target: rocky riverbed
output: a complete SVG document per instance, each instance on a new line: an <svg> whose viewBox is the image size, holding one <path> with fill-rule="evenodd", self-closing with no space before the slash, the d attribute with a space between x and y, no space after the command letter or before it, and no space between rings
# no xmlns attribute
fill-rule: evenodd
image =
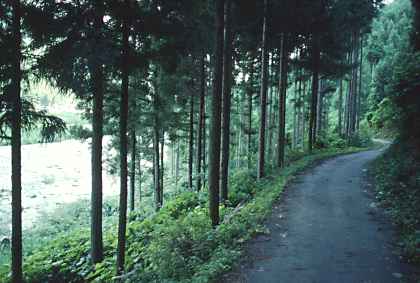
<svg viewBox="0 0 420 283"><path fill-rule="evenodd" d="M90 195L91 179L90 175L91 171L90 162L91 159L89 143L73 140L47 144L22 145L22 195L23 217L23 229L29 229L38 221L40 216L46 213L50 212L64 204L74 202L81 199L88 199ZM0 237L9 235L11 228L11 151L9 146L0 146ZM103 179L104 185L104 197L111 196L118 194L118 187L115 177L111 176L104 171Z"/></svg>

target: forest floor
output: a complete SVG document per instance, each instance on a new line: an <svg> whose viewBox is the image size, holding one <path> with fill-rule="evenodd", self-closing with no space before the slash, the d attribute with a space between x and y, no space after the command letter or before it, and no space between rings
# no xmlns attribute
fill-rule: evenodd
<svg viewBox="0 0 420 283"><path fill-rule="evenodd" d="M419 282L420 270L404 262L395 245L396 231L389 219L375 201L371 185L367 177L367 165L381 154L382 150L372 150L359 153L337 157L326 161L298 176L296 180L287 187L280 201L274 206L272 215L268 219L266 224L270 231L269 235L262 235L251 241L246 248L246 257L232 272L224 276L223 282L373 282Z"/></svg>

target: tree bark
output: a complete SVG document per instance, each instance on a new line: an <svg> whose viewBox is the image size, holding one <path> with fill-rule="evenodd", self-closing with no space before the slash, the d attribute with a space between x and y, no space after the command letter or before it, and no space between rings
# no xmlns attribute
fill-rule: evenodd
<svg viewBox="0 0 420 283"><path fill-rule="evenodd" d="M219 224L219 191L220 169L221 119L221 108L222 88L223 70L224 24L224 0L216 0L215 29L216 36L215 37L214 76L213 81L213 93L211 109L211 121L209 155L209 210L213 227Z"/></svg>
<svg viewBox="0 0 420 283"><path fill-rule="evenodd" d="M203 132L202 141L202 175L206 177L208 162L208 151L207 132L207 123L206 110L208 106L206 100L204 103L203 125L202 134ZM203 177L202 180L203 185L201 186L205 186L207 178Z"/></svg>
<svg viewBox="0 0 420 283"><path fill-rule="evenodd" d="M298 124L298 90L299 86L298 77L298 72L296 69L295 73L294 92L294 96L293 101L294 99L293 108L293 132L292 147L294 150L297 146L297 142Z"/></svg>
<svg viewBox="0 0 420 283"><path fill-rule="evenodd" d="M354 135L356 127L357 96L358 88L358 68L354 67L358 62L359 53L358 44L358 32L353 32L351 40L352 44L352 49L350 59L350 61L353 65L351 73L351 77L349 93L348 102L348 114L347 121L348 119L347 132L347 137L349 142Z"/></svg>
<svg viewBox="0 0 420 283"><path fill-rule="evenodd" d="M174 177L175 167L175 155L174 144L172 141L170 147L171 164L170 169L171 169L170 173L172 178Z"/></svg>
<svg viewBox="0 0 420 283"><path fill-rule="evenodd" d="M251 167L252 157L252 123L253 103L253 84L254 70L254 66L253 57L251 61L249 80L248 101L248 118L247 139L247 161L248 169L252 168Z"/></svg>
<svg viewBox="0 0 420 283"><path fill-rule="evenodd" d="M178 189L179 176L180 166L180 143L181 142L177 141L176 155L175 170L175 185L177 191Z"/></svg>
<svg viewBox="0 0 420 283"><path fill-rule="evenodd" d="M357 110L358 90L359 86L358 81L358 76L359 72L357 67L353 67L353 85L352 104L351 129L351 135L354 136L356 130ZM358 41L359 36L358 32L355 32L354 44L354 48L353 50L354 54L353 59L354 57L354 65L357 66L359 58L359 50L358 45L359 39Z"/></svg>
<svg viewBox="0 0 420 283"><path fill-rule="evenodd" d="M165 137L165 133L166 132L162 131L161 140L161 144L160 142L161 147L160 152L160 197L161 207L163 204L163 200L164 182L164 155Z"/></svg>
<svg viewBox="0 0 420 283"><path fill-rule="evenodd" d="M307 81L305 78L303 81L302 100L302 111L301 115L302 115L301 121L302 123L301 127L301 131L300 135L302 140L302 148L305 148L305 137L306 129L307 111L307 105L306 101L307 97Z"/></svg>
<svg viewBox="0 0 420 283"><path fill-rule="evenodd" d="M141 162L142 158L141 151L139 152L138 161L138 185L139 197L138 195L139 201L139 206L141 205L142 195L142 171ZM141 138L139 141L140 145L141 143Z"/></svg>
<svg viewBox="0 0 420 283"><path fill-rule="evenodd" d="M154 121L153 138L154 160L154 182L155 190L154 194L155 198L155 205L156 211L159 211L162 205L161 195L160 178L160 161L159 144L160 138L159 131L158 108L158 95L157 90L155 90L154 97Z"/></svg>
<svg viewBox="0 0 420 283"><path fill-rule="evenodd" d="M188 186L191 191L193 188L193 165L194 145L194 97L195 96L191 95L190 99L190 103L189 124L189 147L188 168Z"/></svg>
<svg viewBox="0 0 420 283"><path fill-rule="evenodd" d="M129 21L127 17L123 20L123 26L122 31L123 35L122 50L122 85L120 105L120 185L119 214L118 235L117 258L117 274L121 274L124 270L125 258L126 234L127 214L127 200L128 188L127 184L128 178L128 164L127 160L128 154L128 141L127 130L128 132L129 90ZM129 0L125 0L125 8L129 9Z"/></svg>
<svg viewBox="0 0 420 283"><path fill-rule="evenodd" d="M279 102L279 120L278 143L277 166L281 168L284 167L285 161L285 153L286 135L285 131L286 125L286 106L287 80L287 74L288 72L287 67L288 63L287 54L287 47L286 36L283 32L281 43L281 49L279 69L279 88L278 92Z"/></svg>
<svg viewBox="0 0 420 283"><path fill-rule="evenodd" d="M231 25L231 12L232 0L226 0L225 5L225 14L224 18L225 24L224 50L223 71L223 90L222 99L223 103L222 112L222 145L221 168L221 198L224 203L228 200L228 182L229 168L230 146L230 122L231 100L232 76L232 61L233 35Z"/></svg>
<svg viewBox="0 0 420 283"><path fill-rule="evenodd" d="M341 137L342 133L342 128L343 130L342 124L343 106L343 81L344 80L340 79L339 84L339 91L338 108L338 133Z"/></svg>
<svg viewBox="0 0 420 283"><path fill-rule="evenodd" d="M315 130L316 136L320 136L322 135L323 127L323 111L324 97L323 93L324 87L324 81L323 79L319 80L318 93L317 105L316 126L316 132Z"/></svg>
<svg viewBox="0 0 420 283"><path fill-rule="evenodd" d="M273 147L273 136L275 127L274 116L274 90L275 92L274 86L270 83L275 81L274 66L274 56L272 56L272 61L271 65L269 69L271 70L271 74L269 74L271 81L269 84L269 99L268 124L267 145L267 158L269 162L273 161L272 157Z"/></svg>
<svg viewBox="0 0 420 283"><path fill-rule="evenodd" d="M236 168L240 168L242 165L243 144L243 126L245 118L244 116L245 114L244 108L245 106L246 97L244 94L239 101L238 99L238 105L239 125L237 131L237 138L238 140L237 145L237 149L236 160L237 160L236 164Z"/></svg>
<svg viewBox="0 0 420 283"><path fill-rule="evenodd" d="M197 176L196 183L196 187L197 191L200 191L202 186L202 163L203 153L202 155L203 149L203 134L205 119L205 82L206 78L205 67L205 54L202 54L200 61L201 66L200 85L200 97L199 114L199 118L197 134L197 153L196 170Z"/></svg>
<svg viewBox="0 0 420 283"><path fill-rule="evenodd" d="M312 58L313 62L312 79L312 87L310 119L309 132L309 142L308 146L311 153L316 142L316 125L317 109L317 105L319 85L319 64L320 58L319 41L319 37L316 35L314 35L313 44L314 44Z"/></svg>
<svg viewBox="0 0 420 283"><path fill-rule="evenodd" d="M359 82L358 93L357 112L356 131L358 132L360 128L361 113L362 97L362 86L363 80L362 82L363 68L363 36L360 36L360 55L359 74Z"/></svg>
<svg viewBox="0 0 420 283"><path fill-rule="evenodd" d="M297 140L296 145L299 147L303 146L302 145L302 137L300 133L302 132L301 128L303 120L302 113L304 106L302 96L303 73L303 70L299 67L298 78L298 88L297 101L298 105L297 110L297 121L296 138Z"/></svg>
<svg viewBox="0 0 420 283"><path fill-rule="evenodd" d="M268 37L268 0L264 0L264 18L263 25L262 52L261 57L262 63L261 78L260 101L260 118L259 141L258 168L257 177L259 180L265 176L265 139L266 125L267 99L268 77L268 55L269 55L267 43Z"/></svg>
<svg viewBox="0 0 420 283"><path fill-rule="evenodd" d="M131 160L130 181L130 211L134 211L135 207L135 187L136 167L136 133L134 129L132 129L131 134L131 147L132 145L131 152Z"/></svg>
<svg viewBox="0 0 420 283"><path fill-rule="evenodd" d="M21 193L22 189L21 182L21 118L22 111L21 96L21 82L22 78L21 63L22 58L21 51L21 44L22 40L21 29L21 10L20 1L13 1L13 21L12 25L14 40L14 56L12 64L13 71L12 78L12 105L11 128L11 154L12 158L11 162L12 170L12 235L11 243L12 253L12 264L11 268L12 272L12 283L18 283L23 282L22 263L22 210Z"/></svg>
<svg viewBox="0 0 420 283"><path fill-rule="evenodd" d="M208 153L209 149L208 145L207 126L208 128L207 122L208 118L206 114L210 106L208 105L212 102L209 102L205 100L204 107L203 133L202 144L203 142L202 149L202 156L203 154L202 161L203 162L202 169L203 173L201 175L206 176L208 168ZM205 82L207 85L207 81L211 82L210 78L212 77L212 72L210 71L210 67L209 68L206 68L209 79ZM203 185L204 186L205 186L207 178L203 177L202 179ZM210 66L210 59L208 62Z"/></svg>
<svg viewBox="0 0 420 283"><path fill-rule="evenodd" d="M104 96L103 75L103 70L100 57L100 55L94 56L92 79L93 89L93 114L92 127L93 131L92 140L92 181L91 204L92 208L91 213L91 252L92 262L95 263L101 262L103 258L102 214L102 150L103 128L103 100ZM104 3L100 0L95 0L95 18L94 22L95 34L95 47L92 49L96 51L101 49L102 41L102 37L104 9Z"/></svg>

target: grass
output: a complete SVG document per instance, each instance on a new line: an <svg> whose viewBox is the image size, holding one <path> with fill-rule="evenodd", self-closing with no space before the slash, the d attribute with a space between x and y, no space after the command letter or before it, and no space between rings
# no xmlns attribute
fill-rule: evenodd
<svg viewBox="0 0 420 283"><path fill-rule="evenodd" d="M235 172L230 179L231 204L220 207L222 223L215 230L211 226L207 210L207 193L184 192L167 202L159 213L149 214L142 212L131 213L127 231L126 279L130 282L207 282L213 280L231 268L240 256L245 242L257 234L266 232L262 223L271 212L273 204L280 196L285 186L296 174L320 160L338 155L363 150L359 148L347 148L318 151L298 159L279 172L273 170L271 175L260 181L256 179L253 171L244 170ZM105 259L101 264L91 265L89 257L89 230L86 224L89 218L85 207L79 214L75 209L72 218L76 217L75 221L68 223L60 221L60 228L47 227L44 234L33 235L33 237L46 237L42 244L27 250L24 265L25 277L28 282L84 282L93 280L99 282L112 282L115 276L116 225L115 219L116 211L110 214L108 223L104 228ZM8 282L8 266L4 265L0 268L0 282ZM51 221L55 221L59 216L54 216Z"/></svg>

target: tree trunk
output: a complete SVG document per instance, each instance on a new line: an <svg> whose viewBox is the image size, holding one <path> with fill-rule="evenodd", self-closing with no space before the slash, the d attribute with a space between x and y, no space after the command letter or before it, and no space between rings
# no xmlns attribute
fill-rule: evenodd
<svg viewBox="0 0 420 283"><path fill-rule="evenodd" d="M315 130L316 136L320 136L322 135L323 127L323 109L324 97L323 93L324 85L324 81L323 79L319 80L318 93L317 105L316 126L316 132Z"/></svg>
<svg viewBox="0 0 420 283"><path fill-rule="evenodd" d="M305 78L303 82L302 99L302 111L301 115L302 115L301 121L302 123L301 127L301 131L300 135L302 140L302 148L305 148L305 139L306 129L307 111L307 105L306 101L307 97L307 81Z"/></svg>
<svg viewBox="0 0 420 283"><path fill-rule="evenodd" d="M274 124L274 117L273 119L274 111L274 87L270 82L269 93L269 105L268 124L267 145L267 158L271 163L272 159L273 135L274 129L275 129ZM271 72L272 73L268 76L273 79L270 81L274 81L274 62L273 64L274 58L272 58L271 69L270 67Z"/></svg>
<svg viewBox="0 0 420 283"><path fill-rule="evenodd" d="M92 139L92 181L91 204L92 208L91 213L91 252L92 262L95 263L101 262L103 258L102 216L102 150L103 128L103 99L104 95L103 76L103 71L100 56L96 55L94 59L92 76L93 92L93 113L92 128L93 132ZM101 0L95 0L95 18L94 25L96 38L93 50L99 50L101 45L102 40L101 36L103 27L104 5Z"/></svg>
<svg viewBox="0 0 420 283"><path fill-rule="evenodd" d="M193 165L194 145L193 143L194 139L194 97L195 96L191 95L190 99L190 103L189 124L189 147L188 168L188 186L191 191L193 188Z"/></svg>
<svg viewBox="0 0 420 283"><path fill-rule="evenodd" d="M221 198L224 203L228 200L228 184L229 166L230 144L230 122L231 100L232 76L232 53L233 35L231 25L231 0L226 0L225 5L225 14L224 18L225 24L224 50L223 71L223 92L222 99L223 103L222 112L222 143L221 166Z"/></svg>
<svg viewBox="0 0 420 283"><path fill-rule="evenodd" d="M261 79L260 102L260 118L259 141L258 168L257 176L259 180L265 176L265 139L266 125L267 99L268 77L268 58L269 54L267 45L268 35L268 0L264 0L264 19L263 26L262 51L261 58L262 62Z"/></svg>
<svg viewBox="0 0 420 283"><path fill-rule="evenodd" d="M319 85L319 64L320 58L319 41L319 37L316 35L314 35L313 44L314 44L312 57L313 63L312 83L311 108L310 114L309 137L309 143L308 145L310 153L313 149L313 147L316 143L316 125L317 109L317 105Z"/></svg>
<svg viewBox="0 0 420 283"><path fill-rule="evenodd" d="M286 36L284 33L282 34L281 45L279 71L279 88L278 92L279 102L279 110L278 117L279 121L278 142L277 166L281 168L285 163L285 151L286 137L285 133L286 123L286 104L287 82L287 67L288 63L287 54L287 47Z"/></svg>
<svg viewBox="0 0 420 283"><path fill-rule="evenodd" d="M21 12L20 1L13 1L13 22L12 24L14 40L14 56L12 66L13 70L12 79L12 105L11 128L11 154L12 158L11 162L12 170L12 235L11 243L12 257L12 283L18 283L23 282L22 263L22 210L21 193L22 189L21 182L21 114L22 110L21 97L21 81L22 77L21 64L21 44L22 40L21 31Z"/></svg>
<svg viewBox="0 0 420 283"><path fill-rule="evenodd" d="M131 154L131 161L130 180L130 211L134 211L135 207L135 186L136 166L136 133L134 129L131 132L131 147L132 145Z"/></svg>
<svg viewBox="0 0 420 283"><path fill-rule="evenodd" d="M174 143L172 140L170 147L170 153L171 161L170 170L171 168L170 175L172 179L174 177L175 169L175 156Z"/></svg>
<svg viewBox="0 0 420 283"><path fill-rule="evenodd" d="M139 200L139 206L141 205L142 195L142 170L141 163L142 157L141 152L139 152L138 161L138 182ZM139 141L140 145L141 143L141 138Z"/></svg>
<svg viewBox="0 0 420 283"><path fill-rule="evenodd" d="M344 107L344 127L343 132L344 130L344 135L347 139L348 136L349 120L349 108L350 102L349 104L351 92L351 77L347 82L346 93ZM349 60L349 64L351 64L351 61ZM351 56L349 53L349 59L350 57Z"/></svg>
<svg viewBox="0 0 420 283"><path fill-rule="evenodd" d="M215 29L216 36L215 37L214 76L213 81L213 93L211 109L211 121L209 155L209 210L213 227L219 224L219 191L220 169L221 119L221 105L222 91L223 69L224 25L224 0L216 0Z"/></svg>
<svg viewBox="0 0 420 283"><path fill-rule="evenodd" d="M358 68L354 66L353 71L353 85L352 106L352 111L351 122L352 120L351 129L351 135L354 136L356 128L357 112L358 89L359 85L358 84ZM358 45L359 39L358 41L359 36L357 32L355 32L354 44L354 48L353 53L354 51L354 65L356 65L357 66L359 58L359 52Z"/></svg>
<svg viewBox="0 0 420 283"><path fill-rule="evenodd" d="M159 143L160 139L159 134L158 108L158 95L155 91L154 98L154 122L153 137L154 159L154 182L155 190L154 194L155 198L155 205L156 211L159 211L162 205L161 195L160 180L160 162Z"/></svg>
<svg viewBox="0 0 420 283"><path fill-rule="evenodd" d="M202 144L203 142L202 149L202 156L203 154L202 161L203 162L202 169L203 173L201 174L206 177L208 166L208 149L209 151L207 137L208 139L207 132L207 126L208 128L207 122L208 118L206 114L210 106L208 105L212 102L208 102L208 100L205 100L204 106L203 131ZM212 77L212 72L210 71L210 67L206 68L209 79L208 80L207 78L205 83L207 84L207 79L210 83L211 82L210 77ZM205 186L207 178L203 177L202 179L203 185L204 186ZM210 59L209 61L209 66L210 64Z"/></svg>
<svg viewBox="0 0 420 283"><path fill-rule="evenodd" d="M303 121L302 112L304 107L303 106L302 91L303 77L302 79L303 73L303 71L300 67L298 74L298 88L297 101L298 105L297 108L297 120L296 139L296 146L301 147L302 143L302 136L299 134L302 132L301 127Z"/></svg>
<svg viewBox="0 0 420 283"><path fill-rule="evenodd" d="M128 18L125 18L123 22L123 34L122 65L122 85L120 105L120 181L119 217L118 232L117 263L117 274L121 274L124 270L126 237L127 211L127 199L128 189L127 185L128 177L128 164L127 160L128 152L128 141L127 130L128 132L129 90L129 27ZM127 9L129 8L129 0L125 0L125 4Z"/></svg>
<svg viewBox="0 0 420 283"><path fill-rule="evenodd" d="M165 133L166 132L162 131L161 141L160 158L160 201L161 207L163 204L163 200L164 182L164 153L165 137Z"/></svg>
<svg viewBox="0 0 420 283"><path fill-rule="evenodd" d="M178 190L179 175L180 167L180 143L181 142L177 141L176 155L175 170L175 185L177 192Z"/></svg>
<svg viewBox="0 0 420 283"><path fill-rule="evenodd" d="M200 59L201 68L200 85L200 98L199 113L199 117L197 135L197 153L196 170L197 176L196 183L196 187L197 191L200 191L202 186L202 171L201 173L202 165L202 161L203 155L202 157L203 145L203 132L205 120L205 82L206 78L205 67L205 56L204 51Z"/></svg>
<svg viewBox="0 0 420 283"><path fill-rule="evenodd" d="M294 96L293 101L294 99L293 108L293 132L292 147L294 150L297 146L297 142L298 124L298 84L299 86L297 71L295 71L295 75L294 90Z"/></svg>
<svg viewBox="0 0 420 283"><path fill-rule="evenodd" d="M348 107L347 116L347 125L346 130L348 141L353 137L356 129L357 111L358 90L359 88L358 79L359 69L353 66L358 64L359 56L359 49L358 45L360 40L358 40L359 36L358 32L353 32L351 40L352 50L350 53L350 61L353 67L351 73L351 77L349 90L347 102L347 109Z"/></svg>
<svg viewBox="0 0 420 283"><path fill-rule="evenodd" d="M242 161L241 158L243 150L242 134L243 116L244 111L243 110L244 103L243 99L245 99L245 96L241 96L242 100L238 100L237 106L239 118L239 125L237 129L237 142L236 161L236 168L240 168L241 166Z"/></svg>
<svg viewBox="0 0 420 283"><path fill-rule="evenodd" d="M341 137L342 133L342 122L343 108L342 103L343 105L343 83L342 79L340 79L339 84L339 91L338 108L338 133Z"/></svg>
<svg viewBox="0 0 420 283"><path fill-rule="evenodd" d="M359 81L358 94L357 111L357 115L356 128L357 132L359 131L360 127L361 114L362 96L362 87L363 63L363 38L361 35L360 40L360 55L359 74Z"/></svg>
<svg viewBox="0 0 420 283"><path fill-rule="evenodd" d="M358 82L357 84L358 69L354 67L358 62L358 56L359 54L357 45L358 43L357 32L353 32L352 37L352 41L351 62L353 66L352 68L351 75L350 87L348 103L348 117L347 136L349 140L353 137L355 131L356 123L356 112L357 100Z"/></svg>
<svg viewBox="0 0 420 283"><path fill-rule="evenodd" d="M206 110L208 106L206 100L204 103L203 117L202 142L202 175L206 176L207 171L208 159L208 152L207 133L207 123ZM206 182L206 178L204 177L202 179L203 186L205 186Z"/></svg>
<svg viewBox="0 0 420 283"><path fill-rule="evenodd" d="M247 139L247 159L248 169L252 168L251 167L252 157L252 123L253 103L253 84L254 70L254 66L253 57L251 61L249 80L248 101L248 118Z"/></svg>

